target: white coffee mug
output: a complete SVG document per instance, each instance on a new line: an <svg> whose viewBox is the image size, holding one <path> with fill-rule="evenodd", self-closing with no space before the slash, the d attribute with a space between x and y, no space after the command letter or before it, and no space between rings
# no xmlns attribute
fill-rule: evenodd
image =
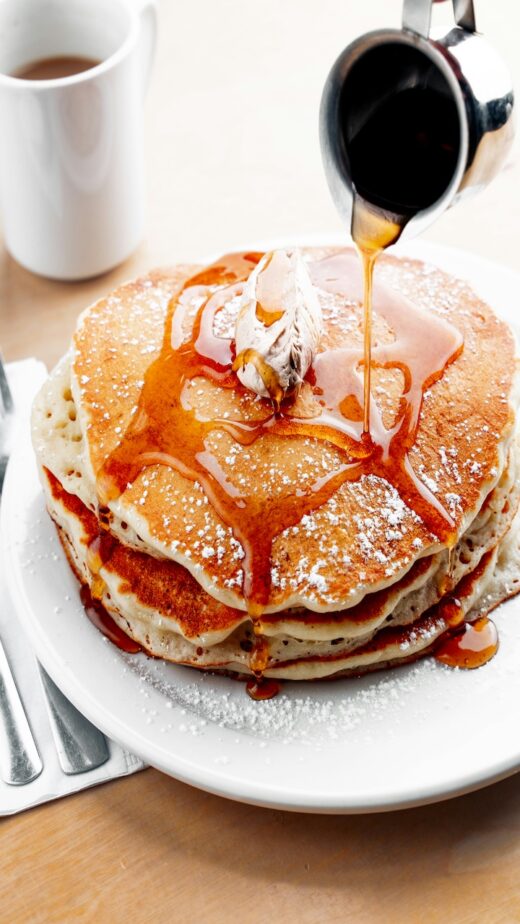
<svg viewBox="0 0 520 924"><path fill-rule="evenodd" d="M4 0L0 4L0 222L8 250L21 265L36 273L61 280L77 280L105 272L127 258L142 240L144 223L143 98L155 45L156 12L153 0ZM58 56L81 57L101 61L96 66L75 75L49 80L23 80L11 75L33 62Z"/></svg>

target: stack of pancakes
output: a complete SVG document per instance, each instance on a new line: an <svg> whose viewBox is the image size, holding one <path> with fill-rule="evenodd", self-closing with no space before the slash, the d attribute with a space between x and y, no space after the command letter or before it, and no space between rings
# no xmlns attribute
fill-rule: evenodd
<svg viewBox="0 0 520 924"><path fill-rule="evenodd" d="M269 595L261 614L252 621L244 594L244 551L231 523L222 521L202 485L174 468L156 462L146 465L119 496L100 507L97 476L133 421L148 368L160 353L168 304L200 267L184 266L154 273L121 287L81 316L71 349L54 370L36 398L33 414L33 439L48 507L73 570L122 629L154 656L204 669L252 673L252 656L262 638L264 675L275 678L307 679L361 672L405 662L430 652L453 627L454 606L458 622L482 610L486 594L495 604L517 589L511 577L518 554L514 519L519 505L515 432L518 386L513 335L465 283L422 263L384 256L378 265L378 280L416 308L435 313L461 331L464 350L425 393L416 440L409 457L414 471L450 515L453 525L449 539L440 540L386 479L370 474L343 484L328 500L275 537L271 550ZM207 438L207 452L232 491L254 497L267 518L274 499L297 493L344 462L344 452L326 440L307 435L258 439L250 445L238 444L226 430L215 428ZM182 398L202 420L254 420L265 413L265 400L202 376L186 381ZM363 319L360 299L318 289L325 324L320 350L358 346L362 357ZM403 385L395 370L373 369L372 392L389 429L397 413ZM232 336L239 300L231 289L214 320L217 336ZM183 338L188 339L200 305L200 288L184 291ZM315 395L310 377L297 399L298 414L312 417ZM394 334L375 317L375 341L391 341ZM324 249L305 252L309 269L331 255ZM508 587L496 585L496 575L509 575Z"/></svg>

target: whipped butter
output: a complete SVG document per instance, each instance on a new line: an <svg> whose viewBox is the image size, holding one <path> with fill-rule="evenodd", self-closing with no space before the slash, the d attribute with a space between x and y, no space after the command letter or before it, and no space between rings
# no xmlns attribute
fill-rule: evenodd
<svg viewBox="0 0 520 924"><path fill-rule="evenodd" d="M298 390L317 352L322 330L322 317L320 303L303 258L298 250L276 250L265 254L245 284L235 330L236 356L234 367L241 382L245 387L262 397L270 398L278 405L283 398Z"/></svg>

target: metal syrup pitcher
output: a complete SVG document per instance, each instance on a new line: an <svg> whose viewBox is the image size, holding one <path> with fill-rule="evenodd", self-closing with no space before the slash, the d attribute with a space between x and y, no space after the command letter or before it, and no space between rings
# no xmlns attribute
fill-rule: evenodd
<svg viewBox="0 0 520 924"><path fill-rule="evenodd" d="M513 137L513 93L510 76L500 57L481 35L477 34L472 0L452 0L456 25L440 39L429 36L433 0L404 0L402 30L378 30L359 37L340 54L329 74L323 92L320 113L320 139L326 176L335 205L350 229L354 197L359 195L373 208L404 217L402 224L406 238L419 233L450 205L484 187L500 171Z"/></svg>

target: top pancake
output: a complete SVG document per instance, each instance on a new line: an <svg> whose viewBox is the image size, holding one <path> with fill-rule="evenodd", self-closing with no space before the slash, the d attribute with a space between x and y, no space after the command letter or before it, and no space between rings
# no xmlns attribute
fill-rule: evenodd
<svg viewBox="0 0 520 924"><path fill-rule="evenodd" d="M453 324L464 337L464 350L426 394L415 444L409 455L414 471L451 514L454 524L452 541L466 529L502 472L514 420L514 343L510 331L464 283L419 262L383 257L375 270L378 285L391 287L407 304L408 312L426 311ZM385 479L370 475L342 485L328 501L275 538L272 550L272 580L267 611L275 611L296 605L323 612L355 605L364 595L399 581L418 558L444 547ZM200 267L180 267L155 273L121 287L84 313L75 336L71 385L85 452L86 475L94 498L96 474L120 442L132 420L150 364L160 355L168 301ZM246 609L242 592L244 552L229 526L221 520L199 484L164 465L149 465L110 507L114 522L122 523L151 554L168 557L185 566L209 593L229 606ZM252 498L267 519L280 498L309 490L310 486L345 464L345 453L327 442L308 436L263 436L247 447L240 445L223 429L214 429L205 440L208 458L237 496ZM199 418L247 421L263 419L271 411L267 403L241 388L229 389L200 376L186 383L182 397ZM362 311L359 288L345 295L319 289L325 328L321 349L357 347L362 359ZM403 387L403 375L393 370L375 369L371 389L388 429L396 414ZM231 335L238 305L236 286L228 290L214 322L217 335ZM311 385L306 382L292 414L311 417L319 406ZM187 307L183 333L187 340L201 299L200 289L191 289L181 296ZM395 332L378 316L376 291L374 333L376 344L392 344ZM311 277L320 261L334 259L335 251L308 251Z"/></svg>

